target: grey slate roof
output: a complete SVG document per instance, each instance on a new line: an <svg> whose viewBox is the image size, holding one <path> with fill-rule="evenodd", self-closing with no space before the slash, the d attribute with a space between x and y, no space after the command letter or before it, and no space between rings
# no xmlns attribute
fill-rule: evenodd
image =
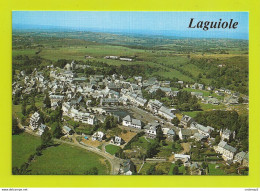
<svg viewBox="0 0 260 191"><path fill-rule="evenodd" d="M224 141L220 141L218 145L220 147L224 148L224 147L227 143Z"/></svg>
<svg viewBox="0 0 260 191"><path fill-rule="evenodd" d="M224 146L224 150L225 149L231 152L235 153L237 150L237 149L227 144Z"/></svg>
<svg viewBox="0 0 260 191"><path fill-rule="evenodd" d="M122 119L125 121L131 122L131 117L128 115Z"/></svg>
<svg viewBox="0 0 260 191"><path fill-rule="evenodd" d="M170 135L175 135L175 132L171 129L166 133Z"/></svg>
<svg viewBox="0 0 260 191"><path fill-rule="evenodd" d="M189 129L181 129L181 131L182 135L191 136L192 135L192 131Z"/></svg>
<svg viewBox="0 0 260 191"><path fill-rule="evenodd" d="M63 129L68 132L71 131L71 130L72 129L67 126L63 126Z"/></svg>
<svg viewBox="0 0 260 191"><path fill-rule="evenodd" d="M141 126L141 121L137 119L132 119L132 124L136 125Z"/></svg>

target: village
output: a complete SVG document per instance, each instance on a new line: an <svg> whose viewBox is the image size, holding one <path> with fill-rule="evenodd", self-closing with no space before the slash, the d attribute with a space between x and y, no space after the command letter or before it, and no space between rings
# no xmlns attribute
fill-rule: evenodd
<svg viewBox="0 0 260 191"><path fill-rule="evenodd" d="M38 71L36 67L31 74L27 76L22 70L17 74L17 78L13 82L13 98L18 97L21 101L25 96L30 97L34 91L36 95L41 95L41 107L35 107L25 120L16 116L22 127L29 133L41 136L47 128L51 130L53 127L48 125L46 118L51 115L51 111L59 113L61 120L60 126L62 135L58 139L86 147L110 159L113 164L113 174L131 175L146 174L164 174L205 175L209 173L209 164L213 169L225 168L234 170L230 173L240 174L243 170L248 169L249 155L248 151L237 148L234 144L237 134L229 128L224 126L217 130L214 126L203 125L196 121L193 117L183 113L174 103L164 103L160 100L151 97L158 94L168 99L177 99L181 91L170 87L171 81L160 81L153 77L146 79L141 76L132 76L130 80L121 75L115 74L108 76L102 75L78 76L77 69L91 67L87 65L80 65L73 61L66 64L64 68L55 67L51 64L42 71ZM194 105L201 103L214 106L223 105L227 106L248 105L248 96L240 96L240 93L223 88L216 88L198 83L191 84L181 81L177 81L175 86L195 90L190 92L192 99L196 100ZM103 59L116 59L132 63L133 58L120 58L116 56L107 56ZM211 96L204 96L203 92L211 92ZM164 167L159 165L167 163ZM171 168L171 164L176 165Z"/></svg>

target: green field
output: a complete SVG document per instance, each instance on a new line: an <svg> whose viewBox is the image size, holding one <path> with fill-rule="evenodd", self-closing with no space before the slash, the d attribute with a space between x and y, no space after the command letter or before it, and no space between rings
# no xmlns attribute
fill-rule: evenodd
<svg viewBox="0 0 260 191"><path fill-rule="evenodd" d="M147 170L152 166L152 163L149 163L145 162L140 172L140 174L145 175ZM139 170L139 169L138 168L138 170Z"/></svg>
<svg viewBox="0 0 260 191"><path fill-rule="evenodd" d="M23 163L27 161L30 155L35 153L36 147L40 145L41 143L41 141L39 137L36 137L26 133L22 133L22 134L12 136L12 166L15 167L20 167Z"/></svg>
<svg viewBox="0 0 260 191"><path fill-rule="evenodd" d="M31 174L41 174L45 175L52 174L70 174L79 175L94 167L98 167L98 174L109 174L110 166L108 162L103 158L91 152L85 151L79 148L68 145L62 144L55 147L51 147L43 151L43 155L37 158L33 161L29 167Z"/></svg>
<svg viewBox="0 0 260 191"><path fill-rule="evenodd" d="M220 166L218 167L224 166L220 164L208 164L209 170L209 175L226 175L226 173L220 168L215 168L216 165Z"/></svg>
<svg viewBox="0 0 260 191"><path fill-rule="evenodd" d="M106 152L107 152L112 155L113 155L117 152L119 151L120 147L113 145L107 145L105 146Z"/></svg>
<svg viewBox="0 0 260 191"><path fill-rule="evenodd" d="M88 170L96 166L98 170L98 174L109 174L110 170L110 165L108 161L102 157L94 153L84 150L80 148L64 144L61 145L50 147L44 150L43 151L41 156L37 156L31 163L29 167L29 174L41 174L45 175L58 174L78 174L76 175L84 174ZM21 133L23 134L13 136L12 155L12 161L13 167L19 167L25 162L26 162L31 154L35 153L36 147L39 146L41 141L40 138L30 135L26 133Z"/></svg>
<svg viewBox="0 0 260 191"><path fill-rule="evenodd" d="M198 113L203 112L201 111L191 111L187 112L183 112L184 115L187 115L194 118L195 117L196 117Z"/></svg>

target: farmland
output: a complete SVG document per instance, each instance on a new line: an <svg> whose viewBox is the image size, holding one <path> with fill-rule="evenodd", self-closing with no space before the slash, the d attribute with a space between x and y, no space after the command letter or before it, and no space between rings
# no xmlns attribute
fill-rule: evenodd
<svg viewBox="0 0 260 191"><path fill-rule="evenodd" d="M228 40L220 39L216 40L194 39L169 39L163 38L159 40L155 37L144 36L140 37L109 34L91 33L86 32L76 33L57 33L53 32L43 33L14 32L13 39L13 64L18 64L22 61L17 58L18 55L28 56L29 58L37 56L42 58L42 65L50 64L60 59L73 60L84 62L103 62L109 65L117 66L124 65L146 65L156 69L151 73L146 73L147 77L152 76L158 76L164 79L175 79L182 80L186 82L200 82L208 85L223 86L247 94L247 90L248 66L247 41L239 40ZM134 62L128 62L103 58L108 55L113 55L134 58ZM231 77L232 81L227 80L226 76L236 74L238 74ZM223 65L225 68L218 68L219 65ZM239 45L242 48L233 48ZM237 73L238 69L243 72ZM132 46L137 43L139 46ZM85 58L86 55L91 58ZM220 45L224 45L222 49ZM219 76L218 80L215 76ZM204 63L208 65L205 67Z"/></svg>

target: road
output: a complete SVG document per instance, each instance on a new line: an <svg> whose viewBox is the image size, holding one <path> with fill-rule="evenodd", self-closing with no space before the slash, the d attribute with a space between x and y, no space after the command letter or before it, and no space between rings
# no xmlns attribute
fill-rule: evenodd
<svg viewBox="0 0 260 191"><path fill-rule="evenodd" d="M163 122L164 124L161 126L166 127L172 129L177 133L179 132L179 128L175 126L170 122L165 120L165 119L160 118L159 116L155 116L155 115L149 112L134 106L128 106L127 109L131 111L131 112L135 118L140 120L145 123L149 123L155 121Z"/></svg>

